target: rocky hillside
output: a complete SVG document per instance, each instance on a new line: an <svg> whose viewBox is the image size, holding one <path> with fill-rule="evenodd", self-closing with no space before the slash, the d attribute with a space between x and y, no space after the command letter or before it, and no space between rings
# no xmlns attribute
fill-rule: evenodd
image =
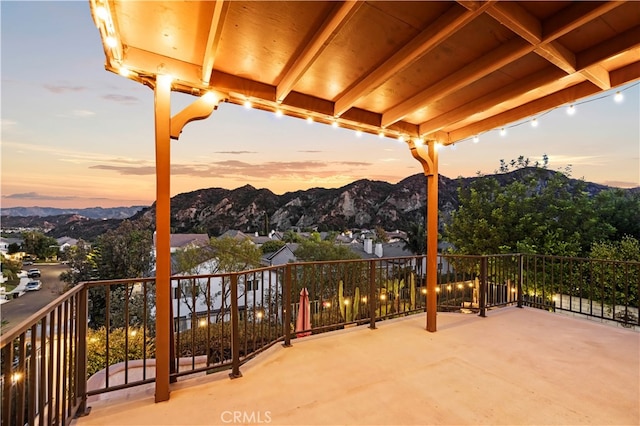
<svg viewBox="0 0 640 426"><path fill-rule="evenodd" d="M202 189L177 195L171 201L172 233L207 233L212 236L217 236L230 229L263 233L267 230L307 229L316 227L320 230L339 230L380 226L387 230L406 229L410 223L424 221L426 198L426 178L421 174L415 174L395 184L379 181L359 180L337 189L316 188L277 195L266 189L257 189L249 185L232 190L217 188ZM56 237L67 236L91 241L97 236L118 226L122 219L96 220L67 215L62 217L37 218L50 229L49 235ZM458 188L467 186L480 177L451 179L440 175L439 180L439 206L441 226L449 220L451 213L458 208ZM525 168L502 174L486 176L495 177L502 186L533 174L542 187L554 171L537 168ZM138 220L144 217L155 221L155 204L133 215L130 220ZM610 187L586 182L586 190L593 195ZM32 219L30 223L33 227L37 220ZM29 218L19 218L26 223ZM576 184L581 181L568 179ZM7 223L3 216L3 227Z"/></svg>

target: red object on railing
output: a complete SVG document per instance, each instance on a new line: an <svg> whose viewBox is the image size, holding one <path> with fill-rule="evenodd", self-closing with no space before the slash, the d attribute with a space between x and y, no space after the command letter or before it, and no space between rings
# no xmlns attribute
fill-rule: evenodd
<svg viewBox="0 0 640 426"><path fill-rule="evenodd" d="M300 297L299 308L296 321L296 336L299 338L307 336L313 334L309 331L302 332L302 331L311 329L310 306L309 295L307 289L303 288L300 293Z"/></svg>

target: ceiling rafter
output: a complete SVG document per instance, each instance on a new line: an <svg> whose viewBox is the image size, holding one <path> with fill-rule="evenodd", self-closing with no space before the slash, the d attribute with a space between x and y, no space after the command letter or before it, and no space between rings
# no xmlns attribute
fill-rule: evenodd
<svg viewBox="0 0 640 426"><path fill-rule="evenodd" d="M305 47L301 54L298 56L293 64L285 73L277 87L276 92L276 100L281 103L291 91L297 82L318 57L323 50L328 46L329 42L335 35L339 28L347 22L363 4L363 1L346 1L335 6L332 12L323 23L310 42Z"/></svg>
<svg viewBox="0 0 640 426"><path fill-rule="evenodd" d="M544 111L547 111L561 105L592 95L601 91L600 88L589 81L585 81L553 93L504 112L447 133L447 140L452 141L457 141L465 139L489 129L500 127L506 123L512 123L526 118ZM635 67L629 66L625 68L626 73L620 73L620 77L616 79L618 84L623 84L640 78L640 67ZM612 75L618 73L613 70Z"/></svg>
<svg viewBox="0 0 640 426"><path fill-rule="evenodd" d="M462 120L469 116L478 112L487 110L499 104L551 83L562 77L564 73L555 67L549 66L549 67L512 83L494 91L425 122L420 124L419 134L424 135L428 135L433 133L452 123Z"/></svg>
<svg viewBox="0 0 640 426"><path fill-rule="evenodd" d="M542 33L545 41L549 41L554 40L585 24L626 3L626 1L606 2L583 1L573 2L570 6L565 8L547 19L542 24Z"/></svg>
<svg viewBox="0 0 640 426"><path fill-rule="evenodd" d="M515 38L479 58L458 71L432 85L383 113L381 125L386 127L435 100L454 92L473 82L528 54L533 50L533 46L519 38Z"/></svg>
<svg viewBox="0 0 640 426"><path fill-rule="evenodd" d="M597 3L585 6L580 5L571 7L565 12L554 17L552 23L547 26L529 13L519 4L512 2L503 2L492 5L486 12L515 33L535 46L536 53L568 74L577 73L576 54L568 49L555 39L619 6L621 4L611 3L604 5ZM581 72L583 76L604 90L611 88L609 76L604 76L601 72L585 70ZM550 32L543 35L543 28Z"/></svg>
<svg viewBox="0 0 640 426"><path fill-rule="evenodd" d="M335 102L334 116L339 116L349 109L361 98L367 95L383 84L396 74L416 61L474 19L490 6L490 2L483 6L470 10L464 10L453 6L435 22L424 30L389 58L380 66L367 75L354 86L339 97Z"/></svg>
<svg viewBox="0 0 640 426"><path fill-rule="evenodd" d="M640 48L640 24L623 32L588 49L584 50L578 54L576 59L577 63L577 68L581 70L599 63L623 52Z"/></svg>
<svg viewBox="0 0 640 426"><path fill-rule="evenodd" d="M208 35L205 53L204 52L202 71L202 83L208 85L210 81L211 75L214 65L215 59L226 14L228 7L227 1L223 0L217 0L215 3L214 10Z"/></svg>

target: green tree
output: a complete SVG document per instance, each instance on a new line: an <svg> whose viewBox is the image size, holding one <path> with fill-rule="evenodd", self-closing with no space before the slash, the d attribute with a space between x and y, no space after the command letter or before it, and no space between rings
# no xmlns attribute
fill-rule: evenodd
<svg viewBox="0 0 640 426"><path fill-rule="evenodd" d="M263 253L272 253L277 251L281 248L286 244L284 241L280 240L272 240L265 242L260 248L262 252Z"/></svg>
<svg viewBox="0 0 640 426"><path fill-rule="evenodd" d="M621 241L626 234L640 240L640 192L635 192L625 191L621 189L613 189L600 192L595 198L595 207L600 221L610 225L614 230L609 238L614 241Z"/></svg>
<svg viewBox="0 0 640 426"><path fill-rule="evenodd" d="M153 252L153 235L150 221L134 221L124 220L117 229L109 231L98 238L92 251L91 257L86 260L91 263L95 262L95 267L91 272L91 278L106 280L131 279L147 277L151 275L154 263ZM145 322L150 323L154 320L150 315L149 310L145 311L144 306L152 306L155 302L155 292L152 288L148 292L138 291L140 287L132 283L110 285L107 292L106 287L95 287L89 289L89 311L91 320L90 324L94 329L106 325L107 311L107 293L109 297L110 315L109 328L123 327L129 325L141 325ZM128 306L129 318L129 324L125 324L125 306Z"/></svg>
<svg viewBox="0 0 640 426"><path fill-rule="evenodd" d="M563 173L549 171L539 167L531 167L520 171L516 179L501 186L496 177L482 177L467 188L462 187L459 191L460 207L452 216L452 222L445 227L446 239L454 245L456 252L468 254L489 254L517 252L572 256L587 253L592 242L599 238L610 235L613 229L610 225L599 221L591 199L586 191L584 182L571 180ZM527 160L519 159L515 164L527 164Z"/></svg>
<svg viewBox="0 0 640 426"><path fill-rule="evenodd" d="M241 240L230 237L211 238L208 245L204 247L197 247L176 251L175 262L179 274L189 276L222 274L232 272L238 272L259 267L262 255L262 251L248 238ZM195 306L198 299L212 306L214 299L206 300L208 280L195 277L181 280L181 297L188 306L191 312L195 315ZM219 292L211 295L215 298L223 295ZM229 290L228 281L225 281L225 292Z"/></svg>
<svg viewBox="0 0 640 426"><path fill-rule="evenodd" d="M594 259L607 260L612 262L593 262L589 272L591 276L598 280L597 287L604 289L602 304L609 306L614 305L634 307L639 306L638 294L640 279L640 240L630 236L625 236L619 241L606 241L594 243L591 248L590 257ZM637 314L633 310L616 308L616 319L626 323L637 324Z"/></svg>
<svg viewBox="0 0 640 426"><path fill-rule="evenodd" d="M287 243L296 243L300 241L301 239L298 233L292 230L288 230L284 232L283 237L283 241Z"/></svg>
<svg viewBox="0 0 640 426"><path fill-rule="evenodd" d="M299 246L294 253L299 260L306 261L328 261L354 259L360 258L361 257L351 250L347 246L337 245L330 241L320 241L310 238L301 241Z"/></svg>
<svg viewBox="0 0 640 426"><path fill-rule="evenodd" d="M3 276L9 280L18 280L18 275L21 269L21 262L12 260L3 256L0 256L2 271Z"/></svg>
<svg viewBox="0 0 640 426"><path fill-rule="evenodd" d="M426 234L424 224L414 222L409 225L407 232L407 237L403 239L404 245L404 249L410 251L416 255L422 255L426 253Z"/></svg>
<svg viewBox="0 0 640 426"><path fill-rule="evenodd" d="M108 231L97 239L96 246L99 253L97 260L98 275L100 279L115 279L136 278L149 276L154 265L153 248L153 233L149 221L135 221L124 220L117 229Z"/></svg>
<svg viewBox="0 0 640 426"><path fill-rule="evenodd" d="M90 280L97 269L97 265L94 253L92 251L90 246L82 240L79 240L77 244L68 248L65 252L65 256L69 266L69 270L65 271L60 274L60 280L64 282L69 286L73 286L80 282Z"/></svg>
<svg viewBox="0 0 640 426"><path fill-rule="evenodd" d="M23 232L23 249L26 253L35 255L39 259L44 259L52 257L57 254L59 247L55 239L47 236L40 232L34 231Z"/></svg>
<svg viewBox="0 0 640 426"><path fill-rule="evenodd" d="M389 239L387 234L385 230L381 226L377 226L375 227L374 238L374 243L385 243L389 241Z"/></svg>
<svg viewBox="0 0 640 426"><path fill-rule="evenodd" d="M9 255L17 253L20 251L20 245L16 243L11 243L8 245L7 252Z"/></svg>

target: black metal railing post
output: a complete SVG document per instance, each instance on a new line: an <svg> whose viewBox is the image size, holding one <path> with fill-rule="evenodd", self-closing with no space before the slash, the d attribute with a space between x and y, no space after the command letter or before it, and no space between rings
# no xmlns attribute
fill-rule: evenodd
<svg viewBox="0 0 640 426"><path fill-rule="evenodd" d="M76 318L78 335L77 338L77 367L76 374L77 394L74 396L81 401L76 416L83 416L89 413L86 405L87 399L87 365L88 359L87 355L88 307L88 289L86 283L82 283L83 288L78 295L78 309Z"/></svg>
<svg viewBox="0 0 640 426"><path fill-rule="evenodd" d="M524 273L524 255L519 253L518 261L518 265L519 273L517 285L517 308L523 308L523 297L522 288Z"/></svg>
<svg viewBox="0 0 640 426"><path fill-rule="evenodd" d="M283 292L284 298L282 309L283 323L284 331L284 338L283 347L291 347L291 297L292 275L292 268L291 264L287 264L285 268L285 273L284 288Z"/></svg>
<svg viewBox="0 0 640 426"><path fill-rule="evenodd" d="M238 278L236 272L230 275L231 281L231 329L232 363L232 371L229 375L231 379L242 377L242 375L239 369L240 363L240 355L239 348L240 350L239 333L239 317L238 294Z"/></svg>
<svg viewBox="0 0 640 426"><path fill-rule="evenodd" d="M375 295L375 279L376 271L375 260L370 260L369 263L369 310L370 322L369 329L376 329L376 307L377 301Z"/></svg>
<svg viewBox="0 0 640 426"><path fill-rule="evenodd" d="M480 278L479 287L480 285L479 294L479 317L486 317L486 302L487 282L488 256L481 256L480 263Z"/></svg>

